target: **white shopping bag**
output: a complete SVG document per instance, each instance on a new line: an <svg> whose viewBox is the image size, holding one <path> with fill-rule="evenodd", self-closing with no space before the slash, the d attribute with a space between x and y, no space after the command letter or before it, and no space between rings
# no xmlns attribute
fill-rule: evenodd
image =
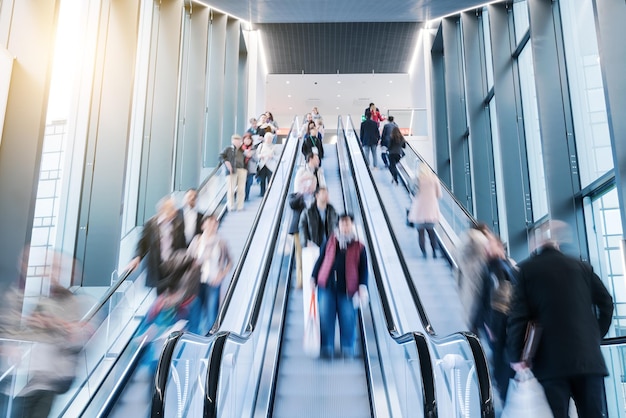
<svg viewBox="0 0 626 418"><path fill-rule="evenodd" d="M312 288L311 290L310 280L315 262L319 256L319 247L310 243L309 246L302 248L302 271L303 283L302 290L303 312L303 317L306 325L307 316L309 311L310 299Z"/></svg>
<svg viewBox="0 0 626 418"><path fill-rule="evenodd" d="M317 307L317 298L315 289L311 289L310 296L309 311L306 317L305 322L303 342L303 351L307 356L315 358L319 357L320 351L320 338L319 315Z"/></svg>
<svg viewBox="0 0 626 418"><path fill-rule="evenodd" d="M511 379L504 407L501 418L525 418L529 417L538 418L551 418L553 415L542 387L530 369L525 369L515 374L515 379Z"/></svg>

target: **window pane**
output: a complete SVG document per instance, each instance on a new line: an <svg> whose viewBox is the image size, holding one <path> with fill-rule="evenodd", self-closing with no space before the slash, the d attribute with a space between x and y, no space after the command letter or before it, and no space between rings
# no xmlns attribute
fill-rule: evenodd
<svg viewBox="0 0 626 418"><path fill-rule="evenodd" d="M546 187L543 160L536 94L534 72L532 60L532 47L529 42L519 55L518 62L519 71L523 113L523 118L526 140L527 155L533 214L533 222L546 215L548 211Z"/></svg>
<svg viewBox="0 0 626 418"><path fill-rule="evenodd" d="M622 238L622 226L619 208L617 190L614 188L602 195L593 199L585 199L585 216L589 245L590 261L595 271L600 277L613 297L617 312L626 310L626 281L624 281L623 266L620 250L620 242ZM623 319L614 318L613 325L617 328L625 328L626 324ZM614 336L613 327L608 336Z"/></svg>
<svg viewBox="0 0 626 418"><path fill-rule="evenodd" d="M492 58L491 37L489 22L489 15L488 10L485 6L482 13L482 20L485 54L485 61L487 81L487 86L488 90L493 88L493 62Z"/></svg>
<svg viewBox="0 0 626 418"><path fill-rule="evenodd" d="M529 29L529 19L528 8L526 0L516 1L513 5L513 14L516 40L516 44L519 44L521 40Z"/></svg>
<svg viewBox="0 0 626 418"><path fill-rule="evenodd" d="M503 168L502 164L500 140L497 122L497 112L496 99L494 95L489 104L490 118L491 128L494 159L495 181L498 217L499 236L503 242L508 243L508 227L507 223L504 186L503 175Z"/></svg>
<svg viewBox="0 0 626 418"><path fill-rule="evenodd" d="M606 113L606 105L600 67L594 17L591 0L572 0L564 2L559 2L561 12L567 71L570 92L581 183L583 188L613 168L613 160L611 152L610 139Z"/></svg>

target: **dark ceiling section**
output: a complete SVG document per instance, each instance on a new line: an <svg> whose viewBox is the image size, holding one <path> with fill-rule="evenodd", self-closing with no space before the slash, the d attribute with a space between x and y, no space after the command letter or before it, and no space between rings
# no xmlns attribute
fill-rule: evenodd
<svg viewBox="0 0 626 418"><path fill-rule="evenodd" d="M421 23L405 22L380 22L378 23L342 23L258 24L254 26L261 31L269 74L333 74L338 72L342 74L377 73L407 73L413 56Z"/></svg>

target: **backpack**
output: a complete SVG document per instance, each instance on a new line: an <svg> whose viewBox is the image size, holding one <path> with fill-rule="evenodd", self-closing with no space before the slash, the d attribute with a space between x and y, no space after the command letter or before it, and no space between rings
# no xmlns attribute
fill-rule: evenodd
<svg viewBox="0 0 626 418"><path fill-rule="evenodd" d="M496 271L492 268L490 272L491 284L491 293L490 304L492 310L500 312L506 315L510 309L510 304L513 292L515 277L513 269L508 260L501 260Z"/></svg>

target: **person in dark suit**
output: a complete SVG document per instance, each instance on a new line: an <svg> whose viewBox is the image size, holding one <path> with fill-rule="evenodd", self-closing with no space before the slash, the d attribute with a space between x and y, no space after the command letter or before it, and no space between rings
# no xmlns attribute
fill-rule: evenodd
<svg viewBox="0 0 626 418"><path fill-rule="evenodd" d="M184 204L178 213L182 220L184 225L184 232L187 247L195 236L202 233L202 222L203 214L199 212L196 205L197 199L197 190L193 188L189 188L185 194L184 199Z"/></svg>
<svg viewBox="0 0 626 418"><path fill-rule="evenodd" d="M173 196L167 196L159 201L157 205L157 214L145 222L140 239L137 244L136 255L127 266L127 270L132 271L136 269L143 258L147 256L147 268L146 287L157 287L157 294L161 294L168 286L167 279L170 272L167 271L166 263L177 250L186 250L186 243L182 218L178 214Z"/></svg>
<svg viewBox="0 0 626 418"><path fill-rule="evenodd" d="M307 247L310 243L314 243L318 248L333 233L338 221L338 216L336 211L329 201L328 191L326 187L319 187L315 192L315 203L302 211L299 221L299 237L302 248Z"/></svg>
<svg viewBox="0 0 626 418"><path fill-rule="evenodd" d="M601 280L593 271L591 266L561 252L557 241L546 241L532 256L519 264L518 281L513 293L513 298L507 326L507 350L510 360L517 361L521 358L527 326L530 321L537 322L542 329L535 356L532 361L532 371L542 385L555 418L567 417L570 397L574 400L580 417L590 418L607 416L604 383L604 378L608 373L600 347L601 340L610 327L613 310L613 300ZM517 371L529 366L521 361L511 365Z"/></svg>
<svg viewBox="0 0 626 418"><path fill-rule="evenodd" d="M361 123L360 134L360 139L367 162L369 166L377 167L377 161L376 150L377 146L380 142L380 133L377 124L371 118L371 112L365 111L366 120ZM370 163L369 152L372 156L372 160Z"/></svg>

